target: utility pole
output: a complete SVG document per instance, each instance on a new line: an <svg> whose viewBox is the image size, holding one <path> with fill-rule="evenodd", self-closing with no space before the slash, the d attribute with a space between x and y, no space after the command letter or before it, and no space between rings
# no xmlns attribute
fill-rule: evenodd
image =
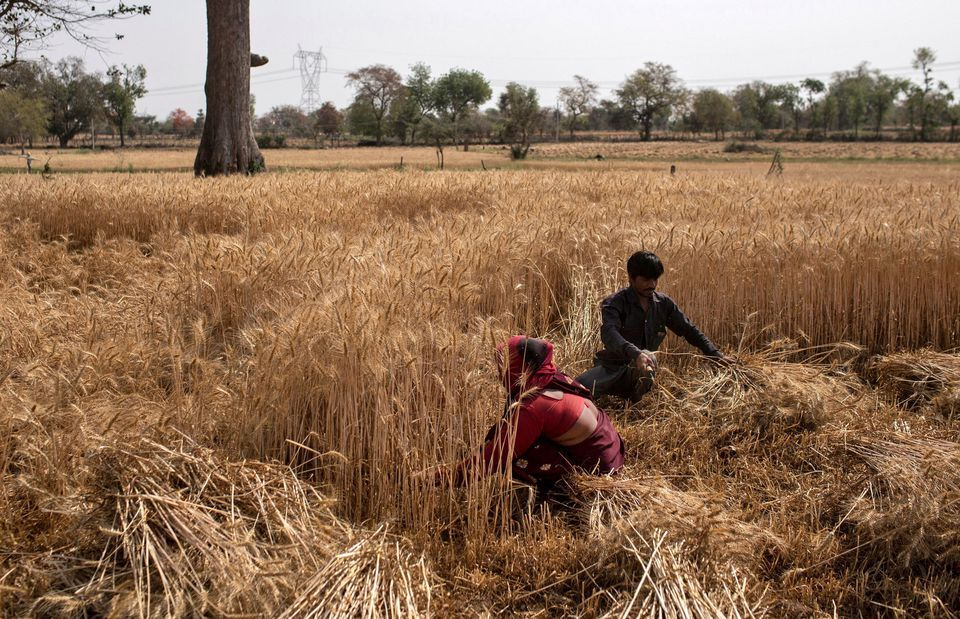
<svg viewBox="0 0 960 619"><path fill-rule="evenodd" d="M300 108L303 113L310 114L319 108L321 104L320 98L319 81L320 74L327 71L327 60L322 51L322 46L318 52L305 51L298 44L298 51L294 56L294 68L299 64L302 86Z"/></svg>
<svg viewBox="0 0 960 619"><path fill-rule="evenodd" d="M560 121L561 117L560 110L560 100L559 95L556 100L555 115L555 142L560 142Z"/></svg>

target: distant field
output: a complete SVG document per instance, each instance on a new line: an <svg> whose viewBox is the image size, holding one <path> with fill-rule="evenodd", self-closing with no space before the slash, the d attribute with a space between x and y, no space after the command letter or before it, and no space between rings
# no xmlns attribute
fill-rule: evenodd
<svg viewBox="0 0 960 619"><path fill-rule="evenodd" d="M745 142L749 146L754 146L766 152L726 153L724 149L727 143L738 140L731 138L725 142L705 141L658 141L645 143L639 142L599 142L547 143L535 145L531 156L535 159L553 159L590 158L599 154L608 159L647 159L670 160L702 159L724 161L741 161L745 159L770 159L778 149L785 158L804 160L837 160L850 159L863 160L944 161L960 162L960 143L842 142Z"/></svg>
<svg viewBox="0 0 960 619"><path fill-rule="evenodd" d="M586 161L573 154L512 164L496 149L447 154L451 170L436 172L431 148L265 151L269 167L344 169L196 180L190 172L110 173L110 169L188 170L192 150L55 154L53 176L0 176L0 497L0 614L7 616L410 616L763 617L952 616L960 609L960 191L957 165L930 162L945 145L916 146L922 161L786 161L783 176L766 177L767 161L683 160L672 177L664 144L638 145L651 159ZM573 374L588 368L599 345L599 300L625 283L624 259L640 247L658 251L668 268L660 284L711 337L742 362L730 368L707 363L672 334L663 346L658 386L637 406L603 402L627 443L627 465L618 478L578 477L564 504L530 509L504 475L477 480L464 489L434 483L434 466L453 465L476 448L504 405L492 351L508 334L523 332L555 341L559 366Z"/></svg>
<svg viewBox="0 0 960 619"><path fill-rule="evenodd" d="M682 163L682 169L700 171L721 170L724 174L735 170L764 171L778 149L793 173L808 170L805 164L842 162L848 165L878 163L888 164L935 163L952 165L941 169L952 175L960 164L960 143L823 143L763 142L749 143L765 152L725 153L723 142L623 142L541 143L534 146L527 161L510 162L506 146L472 146L468 153L449 147L444 150L446 168L460 169L512 167L526 168L663 170L672 163ZM438 167L434 148L419 146L415 147L355 147L320 149L268 149L263 151L269 169L373 169L399 166L402 158L404 165L428 169ZM82 149L33 151L36 170L48 162L54 172L192 171L196 147L179 148L121 149L91 151ZM0 151L0 172L24 172L25 163L15 150ZM895 178L903 175L882 167L880 174ZM928 170L920 173L938 177L940 172Z"/></svg>
<svg viewBox="0 0 960 619"><path fill-rule="evenodd" d="M353 147L332 149L268 149L263 151L269 169L287 168L326 169L348 168L355 169L392 167L399 165L402 157L405 165L421 167L433 167L438 165L434 149L426 147L402 147L362 148ZM34 151L38 169L48 160L53 170L69 172L192 171L196 148L170 149L132 149L99 151L79 150ZM448 148L445 152L445 168L481 167L481 160L506 159L506 155L475 151L463 152ZM12 151L0 156L0 171L25 171L25 161Z"/></svg>

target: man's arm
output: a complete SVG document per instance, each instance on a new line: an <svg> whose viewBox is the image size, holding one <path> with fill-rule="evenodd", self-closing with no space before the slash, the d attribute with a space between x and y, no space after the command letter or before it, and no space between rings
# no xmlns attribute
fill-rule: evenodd
<svg viewBox="0 0 960 619"><path fill-rule="evenodd" d="M637 346L629 342L622 336L620 331L623 325L624 311L618 297L614 295L605 299L601 304L602 324L600 332L603 345L609 351L622 354L632 360L636 360L639 356L641 351Z"/></svg>
<svg viewBox="0 0 960 619"><path fill-rule="evenodd" d="M713 358L721 358L726 357L710 339L697 328L671 299L666 298L666 326L672 331L682 337L693 346L697 348L706 356Z"/></svg>

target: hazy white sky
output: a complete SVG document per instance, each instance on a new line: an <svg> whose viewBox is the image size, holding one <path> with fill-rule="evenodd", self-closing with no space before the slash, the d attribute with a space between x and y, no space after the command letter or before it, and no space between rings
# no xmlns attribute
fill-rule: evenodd
<svg viewBox="0 0 960 619"><path fill-rule="evenodd" d="M489 0L471 3L420 0L331 2L313 0L251 0L252 51L269 56L270 64L252 71L252 87L259 115L280 104L300 104L301 81L292 61L298 44L309 51L323 48L330 70L320 77L321 97L343 108L353 95L345 86L345 73L368 64L383 63L406 75L410 65L420 60L431 66L435 77L454 67L480 70L490 80L496 92L510 80L539 88L542 105L554 104L559 87L569 83L576 73L598 82L605 97L631 72L648 60L669 63L690 88L711 86L726 90L748 80L797 81L808 76L827 80L833 71L850 69L863 60L890 73L916 78L909 66L914 48L927 45L938 53L935 76L960 89L960 0L807 0L801 3L766 0L711 1L628 0ZM205 105L203 90L206 48L205 3L201 0L153 0L151 15L99 27L99 34L125 33L125 40L109 42L109 53L103 54L63 41L43 51L52 60L71 54L85 57L88 70L103 71L111 64L144 64L150 93L138 103L138 111L162 117L181 106L192 115Z"/></svg>

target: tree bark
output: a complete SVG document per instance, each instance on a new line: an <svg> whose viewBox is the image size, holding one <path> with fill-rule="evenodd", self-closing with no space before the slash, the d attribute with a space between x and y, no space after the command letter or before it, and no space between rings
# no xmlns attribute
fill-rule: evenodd
<svg viewBox="0 0 960 619"><path fill-rule="evenodd" d="M652 116L650 117L645 117L642 121L643 134L642 139L644 141L650 141L651 137L652 129Z"/></svg>
<svg viewBox="0 0 960 619"><path fill-rule="evenodd" d="M207 13L208 51L205 88L207 113L194 166L196 176L206 176L254 173L265 169L264 160L254 138L250 106L250 68L251 64L249 14L249 0L206 0Z"/></svg>

